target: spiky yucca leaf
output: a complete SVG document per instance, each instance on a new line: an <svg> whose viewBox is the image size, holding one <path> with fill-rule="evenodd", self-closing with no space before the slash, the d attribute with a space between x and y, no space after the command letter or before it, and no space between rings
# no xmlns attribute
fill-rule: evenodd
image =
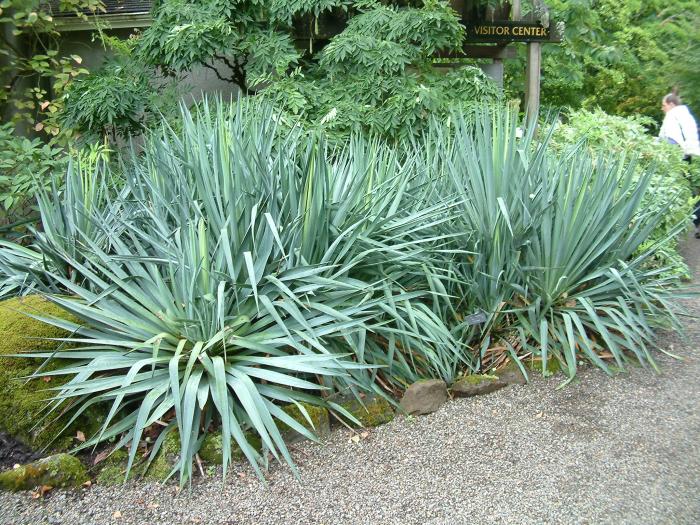
<svg viewBox="0 0 700 525"><path fill-rule="evenodd" d="M624 158L593 161L580 145L558 156L549 152L550 128L544 128L538 137L527 127L519 139L517 113L504 110L478 114L472 123L456 117L453 134L435 131L423 161L444 174L461 197L461 212L450 225L457 233L470 232L455 249L453 258L434 264L445 269L447 294L458 298L451 311L443 310L441 317L453 326L453 333L475 349L482 369L498 366L508 357L534 355L541 358L545 371L548 359L558 358L569 377L575 376L578 360L585 359L608 371L604 359L614 359L620 367L629 356L653 365L651 354L655 326L678 327L673 300L679 295L680 282L643 265L656 249L684 229L680 224L668 237L637 256L633 255L663 218L663 211L640 209L641 200L648 187L650 172L640 179L635 174L635 162ZM479 310L486 313L487 323L476 328L462 321L468 314Z"/></svg>
<svg viewBox="0 0 700 525"><path fill-rule="evenodd" d="M177 467L181 484L191 477L192 459L212 425L222 428L225 472L230 461L234 441L257 469L267 452L293 465L277 423L281 422L310 438L312 434L283 411L280 405L303 402L332 406L316 392L380 390L373 380L381 372L389 384L404 385L424 376L452 377L466 354L426 303L430 295L413 279L401 279L407 268L419 268L442 238L433 229L451 218L442 204L417 210L404 205L412 174L410 162L374 143L354 142L347 149L330 153L321 137L294 135L279 137L272 114L249 116L241 105L230 109L221 105L193 116L185 112L182 132L165 129L147 142L143 157L135 157L125 167L126 184L119 204L129 213L114 214L115 223L104 222L104 208L85 209L83 225L74 227L77 250L55 250L55 255L72 274L49 270L52 281L72 297L52 296L52 300L82 320L82 324L47 319L75 334L65 340L80 348L61 354L76 365L56 372L74 377L56 392L53 411L72 401L77 405L76 416L95 403L110 408L102 429L82 446L87 447L113 437L130 446L130 469L145 430L158 421L173 417L165 431L178 430L182 457ZM256 451L245 436L249 430L260 436L264 449ZM150 454L152 458L165 437L162 433ZM367 151L374 149L380 153L367 163Z"/></svg>

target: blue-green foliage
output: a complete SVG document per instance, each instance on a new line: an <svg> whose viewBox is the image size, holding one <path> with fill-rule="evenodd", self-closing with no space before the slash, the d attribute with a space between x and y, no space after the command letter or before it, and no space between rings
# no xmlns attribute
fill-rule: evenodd
<svg viewBox="0 0 700 525"><path fill-rule="evenodd" d="M421 377L452 381L461 373L492 370L508 359L539 356L544 372L555 359L570 381L584 359L611 373L631 360L654 367L655 328L678 327L673 299L679 293L679 278L648 263L680 227L646 248L642 247L665 218L665 209L643 205L653 174L622 157L596 158L583 146L553 151L550 130L543 129L539 138L529 126L520 137L517 109L500 107L450 115L449 122L433 122L424 136L398 145L356 135L330 147L323 133L282 127L278 111L250 101L206 107L194 115L185 109L177 131L166 125L145 140L142 155L123 159L124 179L112 179L104 163L91 174L70 171L66 188L42 194L41 216L49 226L28 248L0 241L0 292L16 293L31 284L79 320L42 319L67 331L71 349L59 354L72 365L35 376L68 375L70 380L56 389L50 415L68 408L75 415L100 406L106 416L102 427L82 447L108 440L129 448L132 467L145 432L161 431L145 461L152 461L166 437L177 431L181 454L174 471L184 484L193 473L193 459L211 429L221 429L225 472L236 444L261 475L269 455L294 465L278 425L283 424L310 438L314 435L282 409L305 402L349 415L327 399L335 391L394 395ZM486 322L472 325L469 320L473 313L483 313ZM26 356L55 359L54 352Z"/></svg>
<svg viewBox="0 0 700 525"><path fill-rule="evenodd" d="M698 191L697 180L700 175L700 167L697 162L691 165L683 161L682 149L657 139L649 134L645 126L652 124L648 118L611 116L600 110L591 111L579 110L565 114L565 122L558 126L553 137L553 147L562 150L583 141L594 155L608 158L612 156L625 156L631 161L636 159L637 175L641 177L643 173L652 172L649 187L643 198L643 208L655 210L663 217L642 248L668 236L682 222L689 224L694 202ZM658 249L654 257L654 265L670 268L681 275L689 277L688 267L677 249L677 238Z"/></svg>

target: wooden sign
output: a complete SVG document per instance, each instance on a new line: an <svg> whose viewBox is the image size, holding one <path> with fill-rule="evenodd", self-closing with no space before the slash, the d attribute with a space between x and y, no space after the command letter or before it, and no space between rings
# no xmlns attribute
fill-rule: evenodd
<svg viewBox="0 0 700 525"><path fill-rule="evenodd" d="M558 42L561 40L559 35L549 27L544 27L538 23L514 21L501 21L497 22L486 22L466 25L468 42L482 42L486 43L509 42Z"/></svg>

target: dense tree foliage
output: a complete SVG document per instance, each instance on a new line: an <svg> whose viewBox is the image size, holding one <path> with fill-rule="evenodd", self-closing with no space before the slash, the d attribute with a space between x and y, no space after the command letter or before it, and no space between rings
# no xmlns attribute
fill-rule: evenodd
<svg viewBox="0 0 700 525"><path fill-rule="evenodd" d="M661 97L675 87L679 87L682 96L696 111L700 109L700 4L695 0L630 0L622 2L618 0L551 0L547 2L552 12L552 19L565 22L565 39L561 45L546 45L543 49L543 79L542 83L543 103L558 106L601 108L608 113L626 115L641 114L659 118L660 114L659 105ZM516 91L521 88L524 56L509 65L510 88Z"/></svg>
<svg viewBox="0 0 700 525"><path fill-rule="evenodd" d="M49 4L40 0L1 0L0 5L0 78L3 88L0 92L0 110L3 120L10 119L16 123L23 122L31 124L36 130L55 136L61 131L54 116L62 109L62 95L73 79L89 72L81 66L82 58L76 54L65 55L61 52L60 41L53 13ZM103 8L102 0L60 0L59 9L64 12L70 12L82 18L87 18L89 13L99 13Z"/></svg>
<svg viewBox="0 0 700 525"><path fill-rule="evenodd" d="M358 126L389 138L405 138L417 134L433 116L446 115L453 106L496 97L499 90L475 67L442 71L432 65L435 52L459 50L464 40L464 29L459 22L459 16L445 0L382 2L371 0L307 0L269 2L221 0L206 1L162 0L154 5L153 24L136 39L131 59L141 67L148 64L161 77L179 78L200 68L212 69L218 78L238 86L244 94L259 95L275 103L277 108L312 127L319 125L343 135ZM119 96L97 93L119 87L114 80L114 67L97 73L105 79L86 79L76 88L91 93L90 101L77 97L67 101L67 123L91 132L107 127L99 124L104 115L119 115L123 130L132 131L139 118L129 117L129 101L139 100L137 83L129 81L127 86L135 86L133 97L127 89Z"/></svg>
<svg viewBox="0 0 700 525"><path fill-rule="evenodd" d="M26 215L31 213L31 205L37 181L48 182L46 176L58 166L62 166L62 146L69 144L73 129L61 127L60 119L64 106L64 95L75 80L84 77L89 71L82 66L82 57L62 52L60 35L57 30L54 13L48 3L38 0L0 0L0 114L0 233L5 237L14 224L27 222ZM101 0L61 0L57 9L85 18L104 9ZM24 136L30 129L40 137L30 139Z"/></svg>

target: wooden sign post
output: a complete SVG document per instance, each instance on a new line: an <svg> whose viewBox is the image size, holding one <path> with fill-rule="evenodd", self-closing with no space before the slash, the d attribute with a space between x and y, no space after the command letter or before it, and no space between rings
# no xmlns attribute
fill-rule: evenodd
<svg viewBox="0 0 700 525"><path fill-rule="evenodd" d="M560 33L550 24L548 9L541 0L534 0L534 13L526 20L522 20L521 5L520 0L513 0L500 10L492 12L490 18L482 19L483 11L474 18L475 8L471 8L471 18L462 19L467 31L467 45L464 49L465 55L470 58L492 58L496 70L502 70L502 58L513 58L513 54L507 52L512 50L506 47L512 43L521 42L527 43L527 57L525 95L525 106L529 120L537 118L540 104L541 49L542 43L557 43L561 41ZM499 15L507 19L498 20ZM498 80L502 75L494 75ZM491 45L475 45L477 44L493 44Z"/></svg>
<svg viewBox="0 0 700 525"><path fill-rule="evenodd" d="M528 122L536 121L539 112L540 102L541 55L541 44L536 42L529 42L527 48L526 82L525 89L525 105L528 118Z"/></svg>

